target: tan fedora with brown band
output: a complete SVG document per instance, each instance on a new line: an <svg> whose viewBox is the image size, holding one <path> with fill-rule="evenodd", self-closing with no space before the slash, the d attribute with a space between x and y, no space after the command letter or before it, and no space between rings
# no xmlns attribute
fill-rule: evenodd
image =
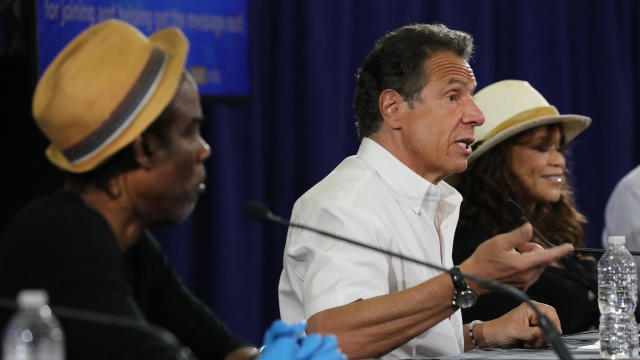
<svg viewBox="0 0 640 360"><path fill-rule="evenodd" d="M566 142L570 141L590 125L591 119L585 116L572 114L560 115L557 109L548 103L544 97L526 81L516 80L504 80L492 84L479 91L474 95L474 99L485 116L485 123L481 126L475 128L475 142L471 145L474 149L467 161L472 161L503 141L519 133L538 126L555 123L562 124Z"/></svg>
<svg viewBox="0 0 640 360"><path fill-rule="evenodd" d="M61 51L47 68L38 83L33 97L32 112L38 126L52 143L46 150L47 158L56 166L71 172L78 173L90 171L135 139L156 119L173 98L181 79L189 46L188 40L178 28L170 28L161 30L147 37L134 27L122 21L113 19L92 26L77 36Z"/></svg>

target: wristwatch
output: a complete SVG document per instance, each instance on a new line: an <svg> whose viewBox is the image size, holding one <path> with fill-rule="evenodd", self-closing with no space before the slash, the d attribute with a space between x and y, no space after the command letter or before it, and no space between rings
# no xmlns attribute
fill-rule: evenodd
<svg viewBox="0 0 640 360"><path fill-rule="evenodd" d="M455 294L454 298L452 302L453 306L458 307L463 309L468 308L474 305L478 298L476 294L470 288L465 281L458 266L454 266L449 272L453 282Z"/></svg>

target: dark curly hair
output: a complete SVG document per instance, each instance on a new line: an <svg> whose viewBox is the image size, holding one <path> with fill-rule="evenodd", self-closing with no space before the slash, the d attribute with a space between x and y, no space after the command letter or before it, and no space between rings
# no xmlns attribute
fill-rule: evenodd
<svg viewBox="0 0 640 360"><path fill-rule="evenodd" d="M452 30L441 24L411 24L390 32L376 42L374 49L367 55L357 73L357 86L354 98L354 110L357 120L356 125L359 138L361 139L374 133L378 130L382 121L378 106L379 94L386 89L393 89L403 96L410 105L414 104L424 86L429 82L429 76L424 67L425 62L436 52L445 51L450 51L468 61L473 51L473 38L468 34L460 31Z"/></svg>
<svg viewBox="0 0 640 360"><path fill-rule="evenodd" d="M504 203L511 198L520 204L529 220L542 234L546 234L556 243L570 243L577 247L582 247L584 243L584 233L582 225L586 223L586 217L576 209L571 186L568 182L564 183L559 201L551 203L531 200L527 190L508 166L511 146L522 143L536 128L524 132L507 140L491 149L471 163L465 173L457 176L459 181L456 187L463 197L460 213L460 225L481 231L491 236L512 230L521 223L513 219L503 210ZM557 129L561 131L561 144L564 149L565 142L561 126L557 124L546 125L547 135L544 141L550 144L552 140L552 130Z"/></svg>

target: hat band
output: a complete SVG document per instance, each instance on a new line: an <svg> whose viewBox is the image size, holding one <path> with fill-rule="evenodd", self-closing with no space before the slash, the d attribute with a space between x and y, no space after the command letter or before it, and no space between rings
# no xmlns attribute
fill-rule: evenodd
<svg viewBox="0 0 640 360"><path fill-rule="evenodd" d="M484 142L501 132L507 129L522 123L535 119L550 116L559 116L559 113L555 106L543 106L523 111L511 117L505 121L495 128L484 137L481 142Z"/></svg>
<svg viewBox="0 0 640 360"><path fill-rule="evenodd" d="M69 162L74 165L80 163L102 150L123 132L137 116L151 97L160 81L165 71L168 57L165 52L157 48L153 48L148 60L140 74L132 87L112 113L101 125L80 141L68 148L63 150L62 152Z"/></svg>

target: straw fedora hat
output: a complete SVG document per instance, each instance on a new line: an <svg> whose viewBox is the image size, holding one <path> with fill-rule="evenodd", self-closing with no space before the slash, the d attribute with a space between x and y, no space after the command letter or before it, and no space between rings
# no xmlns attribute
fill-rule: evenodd
<svg viewBox="0 0 640 360"><path fill-rule="evenodd" d="M543 125L558 123L562 125L566 142L570 141L590 125L591 119L585 116L572 114L560 115L555 106L550 105L544 97L526 81L516 80L504 80L492 84L479 91L474 95L474 100L485 115L485 123L481 126L475 128L475 141L472 145L473 151L467 160L472 161L503 141L526 130Z"/></svg>
<svg viewBox="0 0 640 360"><path fill-rule="evenodd" d="M57 166L70 172L79 173L90 171L135 139L156 119L173 98L181 79L190 42L178 28L170 28L161 30L147 37L134 27L120 20L108 20L88 28L72 40L55 58L47 68L37 84L32 103L32 112L38 126L51 142L45 152L48 159Z"/></svg>

